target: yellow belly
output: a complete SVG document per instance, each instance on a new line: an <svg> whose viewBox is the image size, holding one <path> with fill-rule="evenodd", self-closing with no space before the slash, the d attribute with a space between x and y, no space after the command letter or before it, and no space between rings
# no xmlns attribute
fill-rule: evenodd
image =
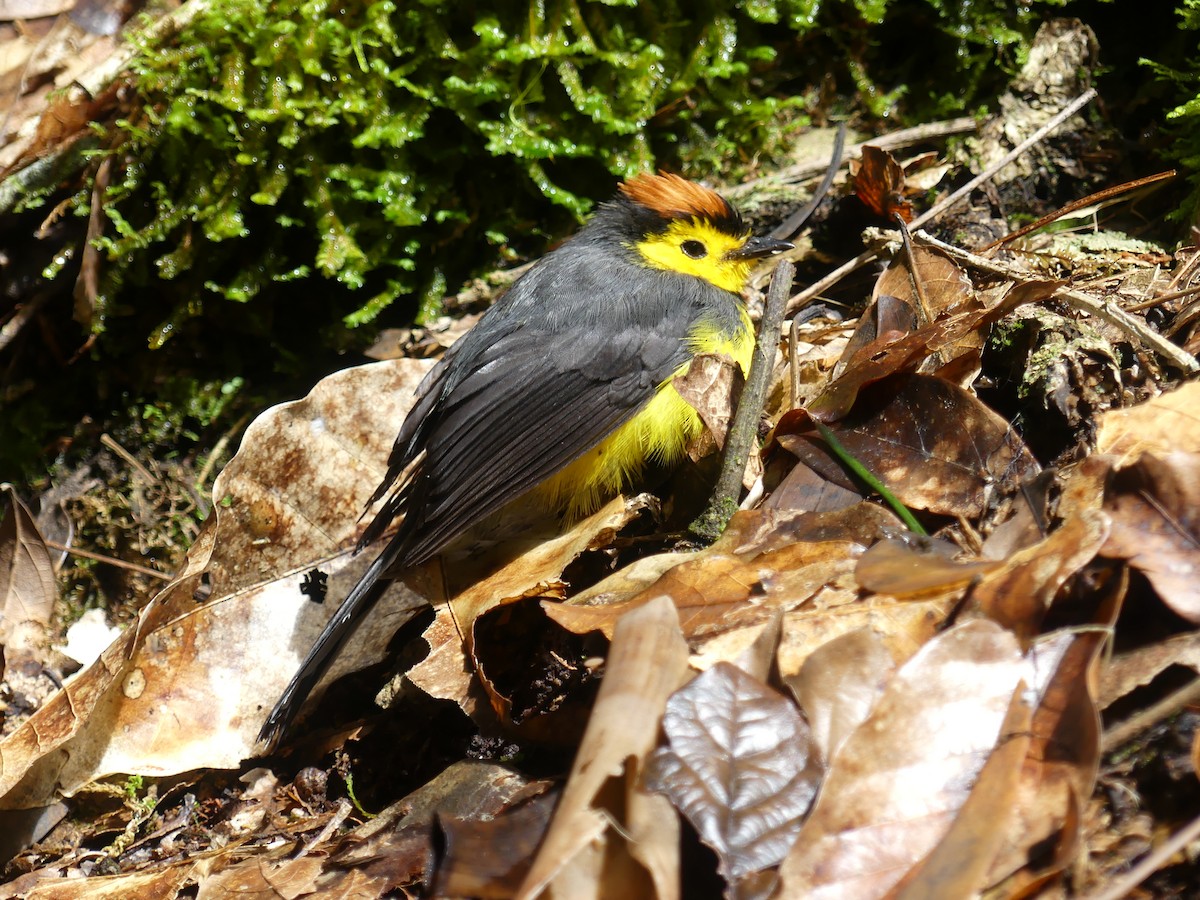
<svg viewBox="0 0 1200 900"><path fill-rule="evenodd" d="M649 461L669 466L681 460L689 443L702 427L699 415L675 390L671 380L686 373L689 364L684 365L662 384L648 404L630 420L536 489L540 500L551 508L564 510L569 521L591 512L632 483ZM744 332L732 340L726 335L700 331L688 343L695 353L723 353L733 358L747 374L754 347L753 331L747 314L743 310Z"/></svg>
<svg viewBox="0 0 1200 900"><path fill-rule="evenodd" d="M668 381L637 415L543 484L538 490L542 501L552 508L565 510L567 519L574 520L593 511L632 482L641 472L648 460L670 465L680 460L688 443L701 427L699 416Z"/></svg>

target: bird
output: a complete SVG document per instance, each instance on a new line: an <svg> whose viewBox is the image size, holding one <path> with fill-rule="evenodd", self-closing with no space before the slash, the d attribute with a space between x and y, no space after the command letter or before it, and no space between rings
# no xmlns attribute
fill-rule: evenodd
<svg viewBox="0 0 1200 900"><path fill-rule="evenodd" d="M332 616L259 731L259 745L274 747L356 626L378 599L377 581L432 560L465 531L524 495L544 508L569 520L590 512L634 482L648 463L673 464L702 427L698 414L671 385L698 354L726 354L747 374L755 343L753 327L742 297L755 262L793 247L786 240L754 235L736 209L719 193L676 174L640 173L621 183L612 201L601 204L577 234L534 263L425 376L391 449L387 471L367 505L385 501L358 541L359 550L379 540L400 519L395 532Z"/></svg>

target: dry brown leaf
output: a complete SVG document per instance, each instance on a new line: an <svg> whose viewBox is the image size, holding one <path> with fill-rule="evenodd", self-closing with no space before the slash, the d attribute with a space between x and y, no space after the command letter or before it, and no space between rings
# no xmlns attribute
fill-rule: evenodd
<svg viewBox="0 0 1200 900"><path fill-rule="evenodd" d="M668 596L676 606L685 635L691 640L711 639L743 627L758 627L768 619L773 608L790 609L800 605L828 585L848 578L862 546L842 541L798 542L761 554L720 552L721 543L664 573L655 583L627 600L601 607L583 607L572 604L544 604L548 615L564 628L579 634L599 630L609 637L622 614L661 596ZM752 596L765 595L768 602L750 602Z"/></svg>
<svg viewBox="0 0 1200 900"><path fill-rule="evenodd" d="M897 671L870 715L846 741L833 760L816 805L781 870L783 895L794 897L853 897L864 900L885 895L935 848L948 832L1003 733L1011 706L1027 670L1015 637L992 623L976 622L960 625L933 639Z"/></svg>
<svg viewBox="0 0 1200 900"><path fill-rule="evenodd" d="M506 766L474 760L464 760L451 765L405 797L351 831L332 840L331 846L313 846L308 849L326 860L316 896L360 896L394 896L418 884L429 883L434 856L435 821L443 817L462 824L494 822L510 807L547 794L549 782L529 782ZM528 864L528 856L504 860L515 865Z"/></svg>
<svg viewBox="0 0 1200 900"><path fill-rule="evenodd" d="M883 594L863 598L851 574L848 584L829 586L810 604L785 614L777 658L781 677L786 679L799 673L808 657L836 638L863 628L872 629L880 635L893 659L899 663L911 657L938 631L948 615L960 603L962 591L957 589L937 595L901 601Z"/></svg>
<svg viewBox="0 0 1200 900"><path fill-rule="evenodd" d="M897 900L923 900L935 897L957 898L976 897L987 886L989 869L1005 839L1005 827L1014 817L1013 805L1025 757L1031 742L1029 731L1031 708L1018 693L1013 699L1002 733L1007 736L990 756L948 832L918 868L909 873L892 894Z"/></svg>
<svg viewBox="0 0 1200 900"><path fill-rule="evenodd" d="M326 619L369 561L369 554L353 556L358 516L385 469L390 440L428 363L401 361L357 367L327 377L303 400L271 409L248 428L241 449L215 483L216 511L189 552L185 567L97 662L76 676L23 726L0 743L0 808L34 806L111 773L167 774L207 767L232 768L251 754L260 722ZM378 659L396 627L426 601L394 584L328 678L335 678ZM321 604L303 590L308 572L318 567L329 576L328 598Z"/></svg>
<svg viewBox="0 0 1200 900"><path fill-rule="evenodd" d="M196 900L227 900L231 897L247 897L252 896L293 900L314 893L324 864L320 857L308 856L297 859L288 857L291 848L283 848L246 859L199 880L197 887Z"/></svg>
<svg viewBox="0 0 1200 900"><path fill-rule="evenodd" d="M95 876L85 879L75 877L41 881L26 893L22 893L22 900L173 900L189 884L195 880L196 874L204 868L207 860L191 860L154 870L109 876Z"/></svg>
<svg viewBox="0 0 1200 900"><path fill-rule="evenodd" d="M1027 640L1037 634L1045 613L1065 583L1096 556L1109 534L1110 521L1106 513L1084 512L1072 517L1039 543L1014 553L1000 568L986 575L976 584L971 593L971 605L989 619L1010 628Z"/></svg>
<svg viewBox="0 0 1200 900"><path fill-rule="evenodd" d="M757 510L736 512L721 538L707 550L688 554L664 554L642 560L562 604L544 603L548 615L557 623L578 634L599 630L609 637L621 613L665 593L676 602L688 637L712 639L744 626L758 630L770 616L770 609L759 603L747 604L752 595L763 593L771 598L771 607L792 608L832 584L846 580L863 545L878 538L886 525L896 519L875 505L865 503L850 509L817 514L794 511ZM749 635L736 639L734 655L756 638Z"/></svg>
<svg viewBox="0 0 1200 900"><path fill-rule="evenodd" d="M57 594L54 568L49 552L30 513L10 486L4 484L0 489L5 495L7 510L0 524L0 643L4 656L4 667L0 671L19 669L24 660L37 664L43 659L48 639L47 632Z"/></svg>
<svg viewBox="0 0 1200 900"><path fill-rule="evenodd" d="M886 485L907 506L946 515L974 518L982 513L997 490L1010 492L1039 471L1038 464L1008 423L965 389L931 375L889 376L861 391L853 408L832 429L843 447ZM813 427L796 432L775 434L779 443L828 480L850 489L856 486Z"/></svg>
<svg viewBox="0 0 1200 900"><path fill-rule="evenodd" d="M898 339L885 336L864 347L840 375L826 386L823 392L805 407L809 415L828 424L844 416L853 406L858 393L865 386L892 374L915 371L924 360L958 344L1021 305L1040 301L1050 296L1061 285L1057 282L1028 281L1014 287L993 307L954 312Z"/></svg>
<svg viewBox="0 0 1200 900"><path fill-rule="evenodd" d="M904 541L892 539L880 542L869 548L859 559L855 569L855 577L859 585L866 590L898 597L906 597L963 588L982 575L996 569L1001 563L996 560L957 561L942 553Z"/></svg>
<svg viewBox="0 0 1200 900"><path fill-rule="evenodd" d="M672 384L683 399L697 411L710 437L709 445L715 442L716 449L723 447L737 398L740 393L744 378L740 368L727 355L701 354L692 359L685 374L672 380ZM690 455L695 460L707 455L693 451Z"/></svg>
<svg viewBox="0 0 1200 900"><path fill-rule="evenodd" d="M868 144L862 147L860 159L850 159L848 166L851 181L855 195L872 214L891 224L895 216L899 216L905 223L913 219L913 207L905 195L905 171L889 151Z"/></svg>
<svg viewBox="0 0 1200 900"><path fill-rule="evenodd" d="M1018 876L1014 886L1042 879L1049 872L1059 871L1068 864L1080 837L1078 815L1094 786L1100 758L1100 719L1090 689L1107 634L1099 630L1082 634L1059 632L1035 644L1029 656L1035 675L1030 687L1037 691L1037 704L1029 730L1031 739L1012 806L1013 811L1002 853L993 863L987 882L995 883L1030 865L1033 871L1028 879Z"/></svg>
<svg viewBox="0 0 1200 900"><path fill-rule="evenodd" d="M687 652L674 606L665 596L629 612L616 627L603 682L551 827L517 896L522 899L536 897L590 846L595 847L612 822L622 823L621 809L629 808L630 800L645 792L637 786L646 757L654 747L666 700L686 676ZM673 815L654 820L663 808L655 803L643 805L635 801L639 817L622 825L634 838L642 837L651 844L635 852L654 854L657 863L648 869L656 895L664 900L678 895L677 848L673 874L669 847L678 834ZM619 858L636 851L636 841L628 849L611 839L606 854L619 869ZM606 883L598 877L592 884Z"/></svg>
<svg viewBox="0 0 1200 900"><path fill-rule="evenodd" d="M890 262L873 287L872 298L875 303L887 295L931 320L950 311L963 312L976 303L974 286L961 267L942 251L915 242L912 247L912 261L906 253L900 253ZM920 292L915 289L914 281L919 282Z"/></svg>
<svg viewBox="0 0 1200 900"><path fill-rule="evenodd" d="M763 503L763 508L805 511L810 512L825 512L841 510L863 501L862 493L828 479L799 459L795 459L789 470Z"/></svg>
<svg viewBox="0 0 1200 900"><path fill-rule="evenodd" d="M852 363L861 359L865 348L880 342L886 343L898 340L916 329L920 324L918 313L912 303L912 292L907 269L897 267L894 260L876 282L871 303L858 319L842 353L831 373L830 380L838 378ZM897 287L884 281L888 273L894 273L892 281L898 280L894 275L898 274L905 280L901 291L910 299L901 299L890 292Z"/></svg>
<svg viewBox="0 0 1200 900"><path fill-rule="evenodd" d="M1123 559L1146 576L1162 600L1175 612L1193 623L1200 622L1200 454L1183 452L1160 454L1145 452L1136 462L1116 475L1106 495L1104 507L1111 517L1111 531L1101 551L1104 557Z"/></svg>
<svg viewBox="0 0 1200 900"><path fill-rule="evenodd" d="M1141 404L1124 409L1108 411L1100 414L1096 442L1096 453L1115 457L1115 467L1122 468L1135 462L1144 453L1165 454L1175 452L1200 453L1200 383L1193 381Z"/></svg>
<svg viewBox="0 0 1200 900"><path fill-rule="evenodd" d="M440 862L433 892L433 896L482 898L486 900L507 900L515 894L546 831L557 797L547 794L493 819L461 819L443 815L439 817L445 841L445 850Z"/></svg>
<svg viewBox="0 0 1200 900"><path fill-rule="evenodd" d="M808 727L794 705L781 695L730 663L719 663L670 696L662 725L669 746L658 749L651 758L645 775L648 788L665 793L694 826L702 840L717 853L721 873L736 897L739 882L781 862L789 851L816 791L821 772Z"/></svg>
<svg viewBox="0 0 1200 900"><path fill-rule="evenodd" d="M785 678L788 687L792 690L812 729L813 739L822 760L831 760L848 737L866 720L896 669L896 663L880 635L870 628L861 628L833 639L817 649L807 658L798 673Z"/></svg>

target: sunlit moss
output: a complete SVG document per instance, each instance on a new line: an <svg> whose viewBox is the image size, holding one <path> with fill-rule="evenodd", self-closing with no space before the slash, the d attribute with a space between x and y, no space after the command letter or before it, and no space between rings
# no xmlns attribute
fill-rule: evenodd
<svg viewBox="0 0 1200 900"><path fill-rule="evenodd" d="M312 272L340 286L335 305L345 327L369 323L400 295L417 298L426 310L433 290L465 282L485 259L499 254L495 235L546 238L587 214L592 197L610 191L612 179L663 163L720 169L762 152L783 119L801 120L810 95L785 88L808 63L796 54L797 42L820 26L820 0L705 0L689 4L557 0L499 3L480 11L430 2L291 0L269 5L241 0L216 0L170 46L145 46L136 63L141 105L119 128L124 141L113 150L124 166L105 196L110 225L100 242L108 260L94 325L103 330L119 291L161 280L173 282L172 310L150 340L157 345L174 332L173 316L201 316L206 302L255 300L266 288ZM977 48L1017 41L1016 32L998 39L979 23L1004 21L997 3L982 4L971 29L962 29L962 11L926 0L946 20L939 26ZM888 115L906 89L877 90L861 59L839 61L875 115ZM858 17L861 25L884 21L891 0L831 2L835 18Z"/></svg>

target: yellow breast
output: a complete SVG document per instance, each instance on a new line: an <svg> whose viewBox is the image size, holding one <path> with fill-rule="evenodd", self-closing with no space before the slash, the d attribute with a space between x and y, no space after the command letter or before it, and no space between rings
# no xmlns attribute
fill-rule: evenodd
<svg viewBox="0 0 1200 900"><path fill-rule="evenodd" d="M702 427L699 415L678 393L672 383L672 379L686 373L689 363L681 367L659 386L653 398L631 419L538 488L540 499L552 508L565 509L568 520L576 519L593 511L632 482L649 461L671 466L681 459L688 445ZM746 375L749 369L754 347L754 333L748 314L739 307L743 327L732 337L702 323L693 331L688 343L694 354L723 354L732 358Z"/></svg>

